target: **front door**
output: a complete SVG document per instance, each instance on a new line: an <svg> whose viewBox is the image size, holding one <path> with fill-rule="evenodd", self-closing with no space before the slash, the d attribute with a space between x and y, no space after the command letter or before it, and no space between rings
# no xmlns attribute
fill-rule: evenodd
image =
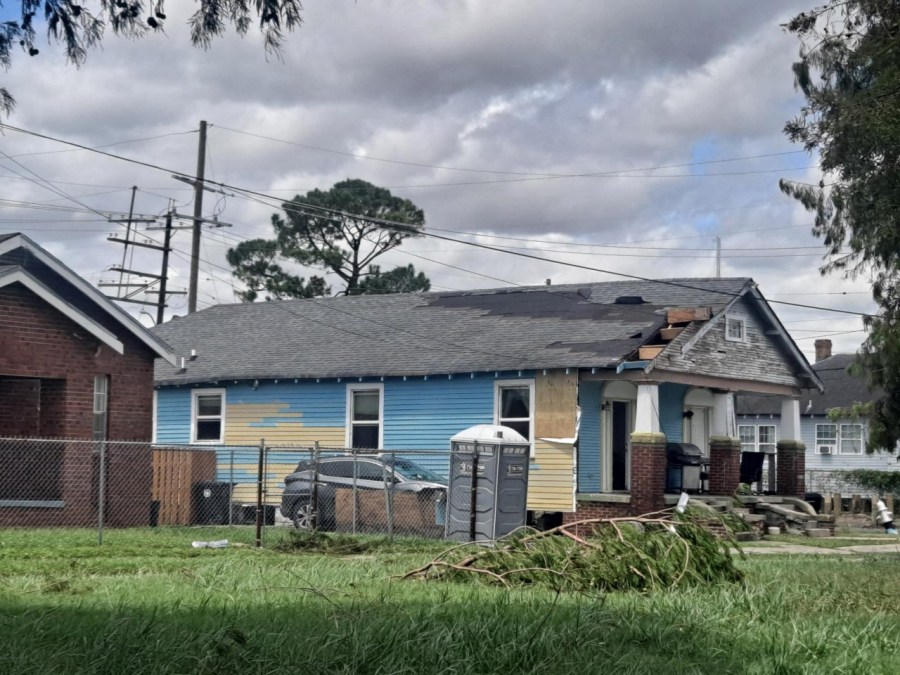
<svg viewBox="0 0 900 675"><path fill-rule="evenodd" d="M623 491L628 490L629 466L630 420L628 401L612 401L611 416L611 454L612 458L611 467L611 489L615 491Z"/></svg>

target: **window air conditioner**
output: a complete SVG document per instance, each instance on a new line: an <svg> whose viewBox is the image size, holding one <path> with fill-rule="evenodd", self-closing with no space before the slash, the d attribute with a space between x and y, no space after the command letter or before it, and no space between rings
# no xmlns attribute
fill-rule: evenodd
<svg viewBox="0 0 900 675"><path fill-rule="evenodd" d="M822 455L828 455L832 454L832 446L828 445L823 445L825 446L819 446L818 449L818 453Z"/></svg>

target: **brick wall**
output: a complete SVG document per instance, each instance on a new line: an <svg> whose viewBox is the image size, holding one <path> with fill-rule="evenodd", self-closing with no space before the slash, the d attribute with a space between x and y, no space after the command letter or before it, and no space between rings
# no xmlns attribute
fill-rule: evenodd
<svg viewBox="0 0 900 675"><path fill-rule="evenodd" d="M108 439L149 441L152 433L153 352L111 317L98 320L124 344L124 354L119 354L22 286L15 284L0 289L0 383L16 382L5 387L25 387L22 382L39 382L39 394L14 404L0 391L0 437L26 434L39 437L90 439L92 433L94 376L109 375ZM93 449L84 444L66 444L58 461L40 465L42 470L57 472L61 493L54 498L65 501L65 508L0 508L0 525L71 525L96 523L98 460ZM108 466L108 484L121 486L121 496L109 493L109 507L116 499L137 501L129 510L133 515L115 524L146 524L150 497L150 448L146 445L143 451L122 459L111 457ZM48 478L33 484L53 485Z"/></svg>
<svg viewBox="0 0 900 675"><path fill-rule="evenodd" d="M637 433L632 434L631 443L631 514L638 515L652 512L665 508L664 500L667 462L665 447L666 442L663 434Z"/></svg>
<svg viewBox="0 0 900 675"><path fill-rule="evenodd" d="M0 289L0 377L38 378L42 380L41 395L40 436L91 437L94 375L110 375L109 438L119 440L150 440L152 429L153 352L110 318L107 327L124 343L125 354L119 355L25 288L16 284ZM13 435L0 425L0 436ZM44 386L47 379L58 380Z"/></svg>
<svg viewBox="0 0 900 675"><path fill-rule="evenodd" d="M732 495L738 487L740 482L740 440L736 438L716 437L710 439L709 492L713 495Z"/></svg>
<svg viewBox="0 0 900 675"><path fill-rule="evenodd" d="M802 442L792 441L778 441L777 446L777 494L785 496L802 496L805 491L805 446Z"/></svg>

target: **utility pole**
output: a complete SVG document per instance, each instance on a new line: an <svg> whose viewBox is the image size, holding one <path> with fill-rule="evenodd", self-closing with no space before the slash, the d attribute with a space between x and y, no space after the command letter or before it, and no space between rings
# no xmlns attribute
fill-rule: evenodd
<svg viewBox="0 0 900 675"><path fill-rule="evenodd" d="M197 168L194 184L194 215L188 302L188 313L196 313L197 305L200 248L202 228L202 205L204 186L207 122L200 121Z"/></svg>
<svg viewBox="0 0 900 675"><path fill-rule="evenodd" d="M716 278L721 278L721 240L719 236L715 236L716 246Z"/></svg>
<svg viewBox="0 0 900 675"><path fill-rule="evenodd" d="M166 224L163 249L160 284L157 308L157 317L156 324L159 325L163 323L167 297L168 259L171 248L170 245L172 230L172 209L167 212L166 219Z"/></svg>
<svg viewBox="0 0 900 675"><path fill-rule="evenodd" d="M129 214L126 227L126 235L123 250L123 256L121 265L121 269L125 267L130 238L134 207L137 186L133 186L130 204ZM119 281L119 286L116 292L116 298L120 297L123 286L123 272L120 272Z"/></svg>

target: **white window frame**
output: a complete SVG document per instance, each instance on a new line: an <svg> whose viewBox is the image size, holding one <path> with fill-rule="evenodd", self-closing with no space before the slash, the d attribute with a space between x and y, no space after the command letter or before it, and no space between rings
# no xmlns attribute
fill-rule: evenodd
<svg viewBox="0 0 900 675"><path fill-rule="evenodd" d="M378 449L384 448L384 387L383 383L355 383L347 385L346 392L345 429L345 444L346 448L352 448L353 444L352 441L353 437L352 433L354 424L352 417L353 411L353 396L354 392L372 391L378 391L379 397L378 418L377 423L379 428L378 439ZM366 421L361 425L368 426L372 426L376 423L372 421Z"/></svg>
<svg viewBox="0 0 900 675"><path fill-rule="evenodd" d="M725 320L725 340L733 342L747 342L747 323L745 319L741 317L729 315L726 315ZM740 326L740 337L731 336L731 326Z"/></svg>
<svg viewBox="0 0 900 675"><path fill-rule="evenodd" d="M840 424L832 423L815 424L815 454L819 455L821 454L820 449L821 446L828 446L832 448L831 455L838 454L840 443ZM834 427L834 439L830 439L820 440L820 429L826 427Z"/></svg>
<svg viewBox="0 0 900 675"><path fill-rule="evenodd" d="M94 376L94 383L92 405L92 439L96 441L103 441L107 440L109 421L109 405L110 383L111 377L106 374L98 374ZM97 426L98 418L102 418L103 427L99 434Z"/></svg>
<svg viewBox="0 0 900 675"><path fill-rule="evenodd" d="M838 436L838 453L842 455L859 456L863 454L865 446L864 436L864 432L862 424L856 423L842 423L839 425ZM857 427L859 430L859 434L858 438L849 439L845 439L844 429L848 427ZM844 451L844 440L852 441L859 441L859 450L854 452Z"/></svg>
<svg viewBox="0 0 900 675"><path fill-rule="evenodd" d="M742 428L748 428L753 430L752 450L746 450L743 448L751 443L745 442L741 439L741 448L742 452L764 452L761 448L762 445L770 446L773 451L777 451L778 433L778 427L774 424L742 424L738 426L738 438L741 438L740 433ZM760 439L760 430L763 428L769 428L773 429L773 441L769 443L762 443ZM766 454L773 454L772 451Z"/></svg>
<svg viewBox="0 0 900 675"><path fill-rule="evenodd" d="M528 440L530 448L530 457L535 458L535 379L515 379L513 380L496 380L494 384L494 415L493 413L494 424L501 425L502 396L501 392L505 389L514 388L528 388L529 392L529 436ZM508 418L513 421L523 421L525 418Z"/></svg>
<svg viewBox="0 0 900 675"><path fill-rule="evenodd" d="M226 417L226 389L222 388L210 388L208 389L193 389L191 393L191 414L190 443L200 445L211 445L224 443ZM198 419L198 397L207 395L221 395L221 411L219 416L204 416ZM211 420L213 419L219 419L220 423L220 437L216 439L197 440L196 435L198 420Z"/></svg>

